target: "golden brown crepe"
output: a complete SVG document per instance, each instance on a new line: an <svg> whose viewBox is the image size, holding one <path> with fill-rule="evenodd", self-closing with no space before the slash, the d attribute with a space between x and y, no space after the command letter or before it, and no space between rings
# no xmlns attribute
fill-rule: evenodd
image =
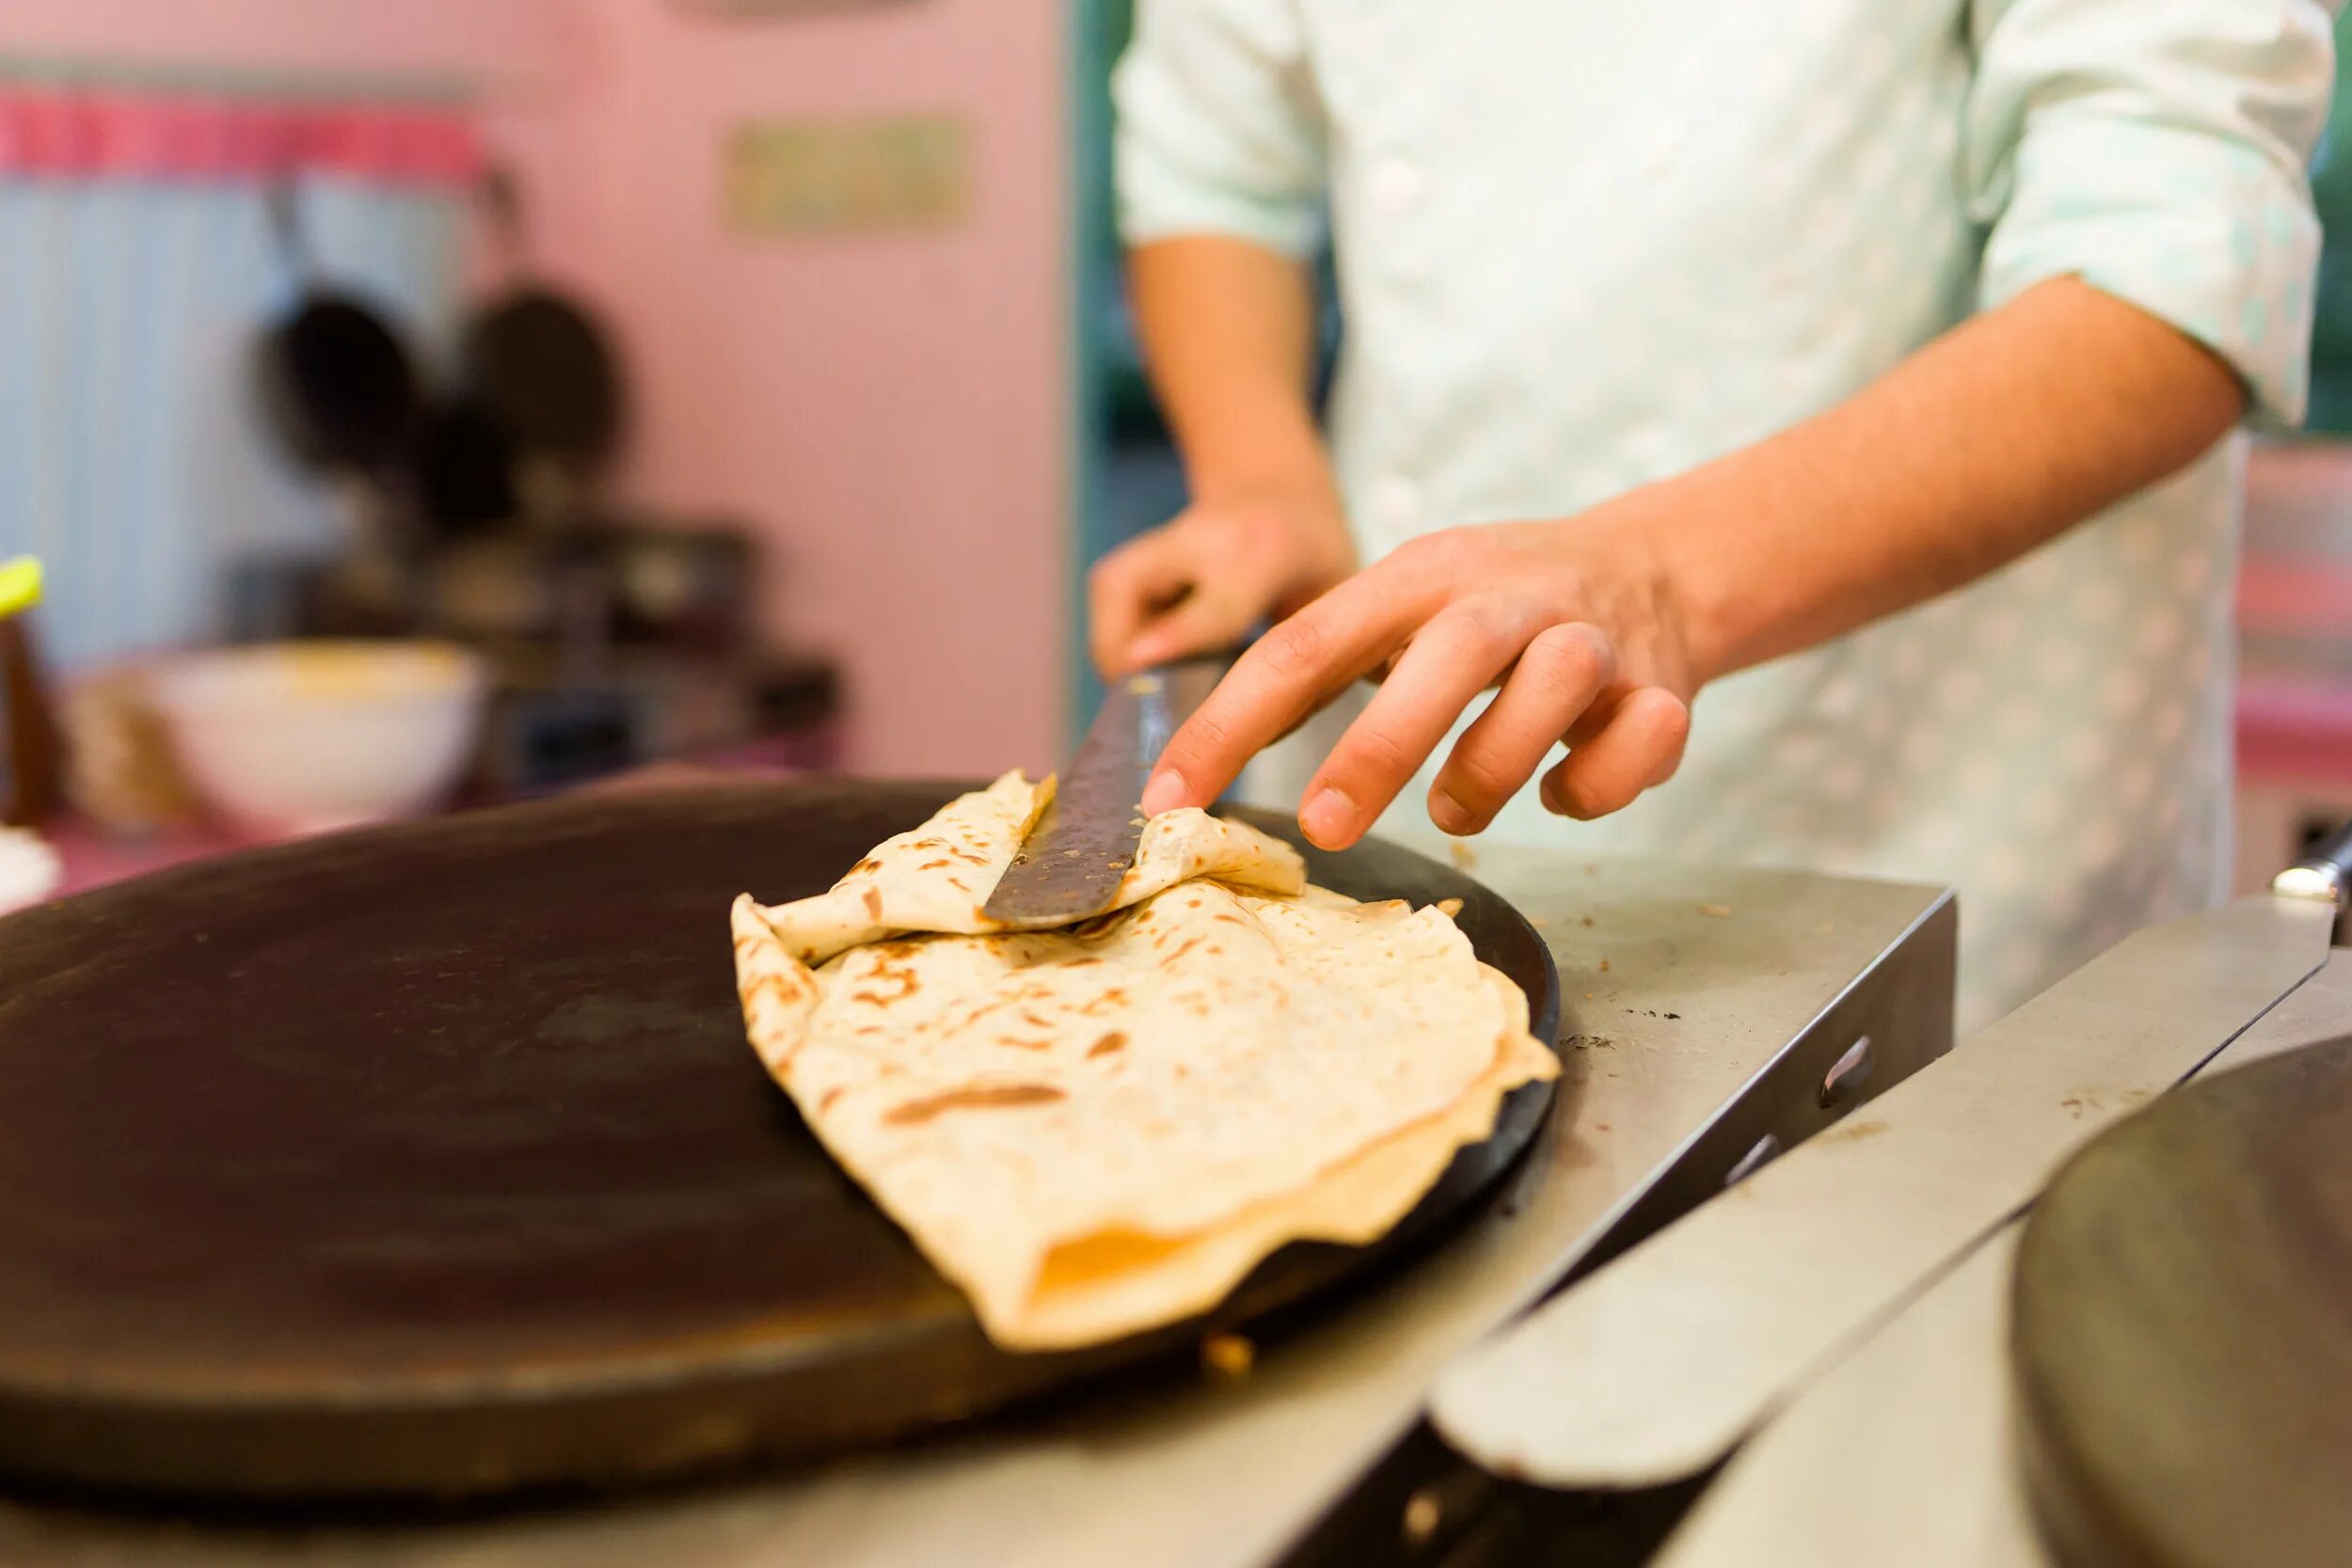
<svg viewBox="0 0 2352 1568"><path fill-rule="evenodd" d="M1557 1073L1556 1058L1528 1034L1525 997L1475 956L1444 910L1355 902L1306 884L1295 852L1255 830L1188 809L1153 819L1112 913L1070 929L996 930L978 909L1051 791L1012 773L880 847L826 895L770 910L739 898L732 914L739 987L752 1042L825 1145L972 1300L991 1337L1019 1349L1087 1344L1184 1318L1216 1304L1265 1255L1292 1239L1370 1242L1407 1212L1461 1146L1486 1136L1509 1088Z"/></svg>

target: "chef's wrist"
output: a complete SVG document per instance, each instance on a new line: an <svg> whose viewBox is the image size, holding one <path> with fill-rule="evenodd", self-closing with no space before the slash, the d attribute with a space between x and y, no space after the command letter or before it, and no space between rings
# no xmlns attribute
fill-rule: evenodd
<svg viewBox="0 0 2352 1568"><path fill-rule="evenodd" d="M1658 625L1653 628L1680 653L1692 691L1741 667L1742 604L1738 588L1746 572L1713 523L1724 502L1700 493L1703 487L1679 480L1650 484L1609 501L1586 516L1612 534L1608 554L1619 573L1627 599Z"/></svg>
<svg viewBox="0 0 2352 1568"><path fill-rule="evenodd" d="M1198 420L1180 442L1187 484L1196 504L1234 505L1269 502L1338 508L1337 486L1325 445L1303 399L1282 392L1249 393L1235 387L1214 422Z"/></svg>
<svg viewBox="0 0 2352 1568"><path fill-rule="evenodd" d="M1338 515L1342 509L1335 479L1319 451L1302 451L1254 452L1246 460L1189 468L1187 480L1194 505L1221 508L1270 508L1289 512Z"/></svg>

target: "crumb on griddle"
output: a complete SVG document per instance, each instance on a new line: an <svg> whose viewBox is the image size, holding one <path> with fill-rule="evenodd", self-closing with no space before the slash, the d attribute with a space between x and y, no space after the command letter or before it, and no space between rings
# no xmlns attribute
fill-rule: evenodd
<svg viewBox="0 0 2352 1568"><path fill-rule="evenodd" d="M1442 1519L1442 1508L1439 1498L1433 1490L1424 1489L1414 1492L1406 1502L1401 1521L1404 1538L1408 1544L1418 1546L1426 1543L1434 1536Z"/></svg>
<svg viewBox="0 0 2352 1568"><path fill-rule="evenodd" d="M1464 906L1464 901L1459 897L1449 897L1438 901L1434 907L1450 920L1458 918Z"/></svg>
<svg viewBox="0 0 2352 1568"><path fill-rule="evenodd" d="M1248 1373L1254 1363L1254 1345L1248 1338L1233 1333L1215 1333L1201 1340L1200 1354L1204 1368L1225 1377L1239 1377Z"/></svg>
<svg viewBox="0 0 2352 1568"><path fill-rule="evenodd" d="M1714 918L1728 918L1733 911L1730 906L1718 903L1703 903L1697 906L1697 912L1704 916Z"/></svg>

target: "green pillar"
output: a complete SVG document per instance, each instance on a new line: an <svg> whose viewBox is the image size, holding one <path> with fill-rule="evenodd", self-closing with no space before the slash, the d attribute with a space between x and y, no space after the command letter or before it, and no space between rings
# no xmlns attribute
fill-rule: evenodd
<svg viewBox="0 0 2352 1568"><path fill-rule="evenodd" d="M2312 390L2309 427L2315 435L2352 436L2352 71L2339 71L2329 126L2312 168L2312 188L2326 235L2318 278L2312 354ZM2352 51L2352 14L2337 22L2339 58Z"/></svg>

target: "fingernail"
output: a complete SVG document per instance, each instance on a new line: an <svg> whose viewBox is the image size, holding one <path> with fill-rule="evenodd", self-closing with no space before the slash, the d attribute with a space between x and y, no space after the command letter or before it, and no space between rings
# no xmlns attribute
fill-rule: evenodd
<svg viewBox="0 0 2352 1568"><path fill-rule="evenodd" d="M1146 817L1156 816L1183 805L1188 795L1188 785L1181 774L1171 769L1164 769L1152 776L1141 797L1140 807Z"/></svg>
<svg viewBox="0 0 2352 1568"><path fill-rule="evenodd" d="M1357 812L1353 800L1338 788L1327 786L1318 792L1301 811L1299 820L1306 836L1321 847L1340 847L1355 827Z"/></svg>
<svg viewBox="0 0 2352 1568"><path fill-rule="evenodd" d="M1428 804L1430 817L1436 826L1449 834L1459 835L1469 832L1473 825L1470 814L1458 800L1440 787L1433 787Z"/></svg>

